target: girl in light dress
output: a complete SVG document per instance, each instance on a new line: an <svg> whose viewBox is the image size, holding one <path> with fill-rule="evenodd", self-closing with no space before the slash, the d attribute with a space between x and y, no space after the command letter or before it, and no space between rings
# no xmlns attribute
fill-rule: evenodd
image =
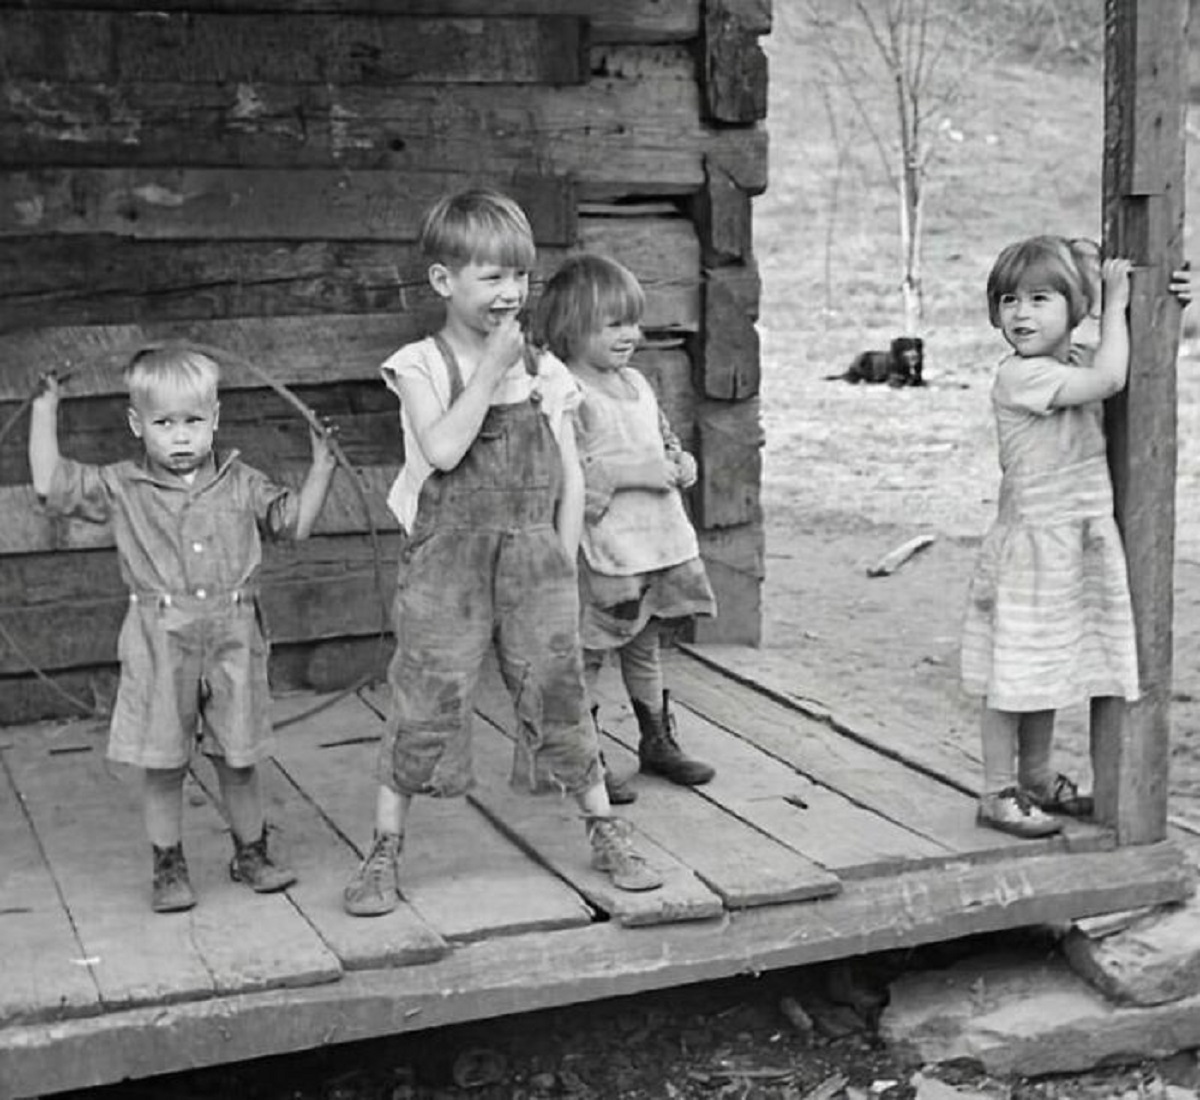
<svg viewBox="0 0 1200 1100"><path fill-rule="evenodd" d="M1089 816L1093 805L1071 779L1051 769L1054 711L1092 696L1138 697L1138 671L1124 547L1115 521L1103 423L1103 401L1125 387L1129 359L1128 308L1130 263L1122 258L1104 261L1096 279L1097 252L1091 243L1039 235L1003 249L986 284L990 317L1012 350L999 364L992 392L1002 474L998 516L985 538L969 592L962 651L962 677L966 691L982 696L983 791L978 812L980 823L1022 837L1046 836L1062 828L1054 813ZM1095 311L1100 284L1099 339L1094 348L1072 341L1073 331Z"/></svg>

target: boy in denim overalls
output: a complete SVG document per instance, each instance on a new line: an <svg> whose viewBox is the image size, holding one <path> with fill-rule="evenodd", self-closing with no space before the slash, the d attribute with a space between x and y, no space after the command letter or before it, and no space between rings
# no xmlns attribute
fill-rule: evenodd
<svg viewBox="0 0 1200 1100"><path fill-rule="evenodd" d="M405 532L393 612L397 646L389 668L391 711L380 750L374 839L368 855L344 891L344 908L355 916L389 913L399 904L398 860L413 795L457 796L472 786L470 738L476 688L485 657L494 646L519 721L513 782L530 790L551 789L574 795L584 814L594 867L607 873L621 890L655 889L663 880L632 847L626 824L611 816L594 729L585 720L575 564L582 519L582 480L570 414L580 396L575 383L555 356L528 348L517 319L527 299L535 248L529 222L517 203L499 193L475 189L442 199L425 216L420 237L431 286L445 303L445 322L436 336L404 346L382 365L385 382L399 396L406 460L388 499Z"/></svg>
<svg viewBox="0 0 1200 1100"><path fill-rule="evenodd" d="M218 422L218 365L208 356L184 345L145 350L134 357L124 373L130 396L128 426L144 447L141 459L94 467L60 456L57 439L58 382L49 374L32 406L29 451L33 487L51 513L112 525L122 575L131 596L118 644L121 677L110 728L108 758L144 769L144 822L153 850L152 908L160 913L190 909L196 903L182 849L182 794L189 758L198 739L215 766L235 845L230 876L262 893L285 889L297 876L268 855L266 829L256 764L270 754L272 743L266 645L258 612L257 579L261 558L260 529L272 537L308 538L325 498L336 463L327 437L312 433L313 464L299 493L280 486L239 460L236 450L217 457L212 446Z"/></svg>

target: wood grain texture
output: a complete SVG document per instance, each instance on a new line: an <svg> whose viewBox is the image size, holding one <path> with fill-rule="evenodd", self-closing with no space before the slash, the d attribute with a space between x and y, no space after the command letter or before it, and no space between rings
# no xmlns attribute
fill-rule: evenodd
<svg viewBox="0 0 1200 1100"><path fill-rule="evenodd" d="M1179 852L1169 844L1101 853L1036 855L1002 866L966 866L953 876L938 868L848 884L841 895L797 906L770 906L742 911L723 920L627 930L613 923L469 944L435 965L349 974L336 985L248 995L240 1001L236 1029L228 1028L228 1006L219 1001L160 1007L52 1026L36 1025L0 1035L0 1078L10 1096L34 1094L314 1047L336 1034L338 1041L351 1041L784 967L791 967L1026 925L1060 923L1077 916L1182 899L1190 890L1190 878Z"/></svg>
<svg viewBox="0 0 1200 1100"><path fill-rule="evenodd" d="M575 199L570 181L550 176L493 177L485 171L440 172L357 169L177 168L49 168L0 173L0 238L56 234L97 234L141 240L297 240L320 239L417 242L422 215L440 196L472 186L490 186L510 194L528 213L536 240L545 245L569 246L576 238Z"/></svg>
<svg viewBox="0 0 1200 1100"><path fill-rule="evenodd" d="M1131 355L1127 388L1106 404L1106 427L1116 515L1125 543L1137 641L1141 696L1137 702L1095 700L1092 709L1092 746L1097 816L1115 826L1120 843L1146 843L1166 836L1172 646L1176 424L1176 366L1181 307L1167 291L1169 276L1183 260L1186 24L1188 4L1183 1L1109 0L1106 11L1105 154L1103 188L1105 254L1129 257L1135 265L1129 314Z"/></svg>
<svg viewBox="0 0 1200 1100"><path fill-rule="evenodd" d="M354 84L391 86L415 83L573 84L586 79L586 24L578 17L543 13L537 18L450 18L430 12L417 18L408 13L380 15L336 14L291 11L285 20L275 14L252 11L204 12L139 11L134 13L29 11L0 8L0 69L9 77L56 83L99 82L117 86L128 82Z"/></svg>

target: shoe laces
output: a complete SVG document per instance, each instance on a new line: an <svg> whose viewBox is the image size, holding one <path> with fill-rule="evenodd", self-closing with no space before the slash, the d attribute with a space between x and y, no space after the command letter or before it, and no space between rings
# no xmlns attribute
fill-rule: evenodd
<svg viewBox="0 0 1200 1100"><path fill-rule="evenodd" d="M373 886L379 887L390 866L395 860L398 849L398 845L391 841L387 835L379 835L374 840L371 848L363 863L361 873L364 881L370 881Z"/></svg>
<svg viewBox="0 0 1200 1100"><path fill-rule="evenodd" d="M1003 789L997 796L997 800L1006 801L1010 800L1015 803L1023 816L1032 816L1038 809L1029 794L1024 789L1017 787L1012 787Z"/></svg>
<svg viewBox="0 0 1200 1100"><path fill-rule="evenodd" d="M613 859L628 865L646 863L645 859L635 849L630 838L631 829L627 821L614 818L601 818L594 821L593 834L602 855L607 859Z"/></svg>

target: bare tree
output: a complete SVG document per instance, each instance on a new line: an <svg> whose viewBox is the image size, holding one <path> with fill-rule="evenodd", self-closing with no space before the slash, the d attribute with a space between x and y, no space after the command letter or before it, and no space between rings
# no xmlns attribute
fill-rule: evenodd
<svg viewBox="0 0 1200 1100"><path fill-rule="evenodd" d="M926 183L938 149L939 124L947 128L951 112L960 104L970 73L995 46L971 19L972 4L942 0L804 0L807 19L818 38L820 63L827 67L826 81L846 100L877 152L881 168L898 199L901 282L905 333L917 335L923 311L921 262Z"/></svg>
<svg viewBox="0 0 1200 1100"><path fill-rule="evenodd" d="M998 5L992 0L803 0L798 10L815 36L825 105L834 142L838 145L838 184L846 153L840 146L848 134L864 132L898 201L901 288L905 334L917 335L923 315L922 250L927 184L948 137L960 136L969 110L967 99L973 74L1006 53L1033 63L1055 62L1064 57L1086 62L1095 60L1103 28L1103 8L1093 0L1010 0ZM832 109L833 91L851 117L838 122Z"/></svg>

